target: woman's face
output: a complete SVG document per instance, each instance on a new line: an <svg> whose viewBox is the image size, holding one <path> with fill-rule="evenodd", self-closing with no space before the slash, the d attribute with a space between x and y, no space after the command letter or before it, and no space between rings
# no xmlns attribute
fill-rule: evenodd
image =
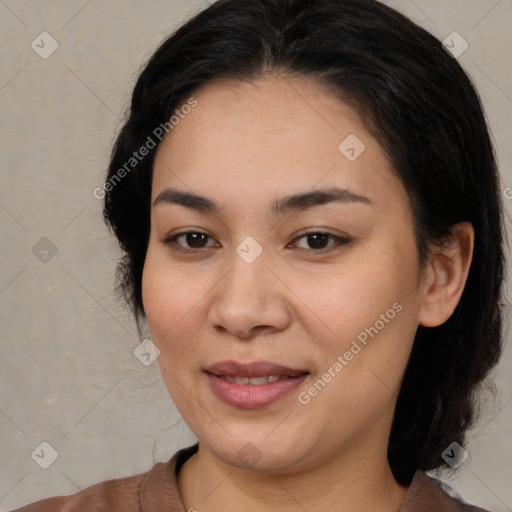
<svg viewBox="0 0 512 512"><path fill-rule="evenodd" d="M204 447L222 460L240 467L270 468L274 472L305 469L338 457L351 458L355 463L385 455L396 400L420 316L423 297L410 202L400 182L395 179L383 149L367 131L354 111L316 84L300 79L269 76L255 83L221 81L203 87L193 95L197 103L162 140L155 159L152 189L151 230L143 277L143 301L152 339L161 352L158 361L163 378L176 407Z"/></svg>

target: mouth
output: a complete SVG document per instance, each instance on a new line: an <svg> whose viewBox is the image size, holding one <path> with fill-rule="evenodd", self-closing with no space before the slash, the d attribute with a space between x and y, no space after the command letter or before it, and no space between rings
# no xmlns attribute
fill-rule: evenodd
<svg viewBox="0 0 512 512"><path fill-rule="evenodd" d="M210 366L205 369L206 372L217 376L250 378L275 377L296 377L304 373L310 373L306 370L302 369L295 369L290 367L279 365L266 361L257 361L249 363L240 363L231 361L221 361Z"/></svg>
<svg viewBox="0 0 512 512"><path fill-rule="evenodd" d="M262 385L280 380L290 379L295 377L291 376L273 375L257 377L230 376L227 375L218 375L217 377L221 378L231 383L240 385L247 384L251 385L256 386Z"/></svg>
<svg viewBox="0 0 512 512"><path fill-rule="evenodd" d="M234 407L246 409L255 409L269 405L286 396L306 379L309 374L307 370L292 368L265 361L260 361L244 364L233 361L223 361L210 366L205 369L213 393L224 402Z"/></svg>

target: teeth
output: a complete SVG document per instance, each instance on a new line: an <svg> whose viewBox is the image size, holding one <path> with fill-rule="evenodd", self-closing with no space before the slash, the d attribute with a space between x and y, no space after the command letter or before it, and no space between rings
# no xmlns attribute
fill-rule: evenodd
<svg viewBox="0 0 512 512"><path fill-rule="evenodd" d="M262 385L269 383L274 382L281 379L285 379L289 377L287 377L276 375L270 375L272 376L252 377L251 378L245 377L222 376L223 379L231 383L234 383L240 385L248 384L257 386Z"/></svg>

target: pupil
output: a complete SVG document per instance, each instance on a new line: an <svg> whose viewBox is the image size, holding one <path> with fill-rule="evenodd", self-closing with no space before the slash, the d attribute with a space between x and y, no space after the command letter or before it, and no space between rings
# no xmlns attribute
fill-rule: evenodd
<svg viewBox="0 0 512 512"><path fill-rule="evenodd" d="M192 247L202 247L200 239L198 242L198 237L206 237L206 235L202 233L189 233L187 236L187 243Z"/></svg>
<svg viewBox="0 0 512 512"><path fill-rule="evenodd" d="M309 235L308 234L310 243L309 242L310 247L315 248L324 248L325 246L324 242L328 239L328 235L319 233L320 234L313 234ZM312 238L314 240L312 244L311 242ZM319 244L322 247L318 247Z"/></svg>

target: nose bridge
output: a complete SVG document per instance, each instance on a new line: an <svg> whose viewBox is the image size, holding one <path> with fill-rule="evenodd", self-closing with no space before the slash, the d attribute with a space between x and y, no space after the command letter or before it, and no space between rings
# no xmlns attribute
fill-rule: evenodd
<svg viewBox="0 0 512 512"><path fill-rule="evenodd" d="M262 303L268 290L265 290L268 284L268 270L265 268L268 263L268 255L264 250L262 245L256 241L253 237L246 237L235 249L230 258L230 265L231 269L225 280L223 289L222 298L224 302L234 301L231 307L238 305L239 308L253 308L260 309Z"/></svg>
<svg viewBox="0 0 512 512"><path fill-rule="evenodd" d="M230 270L221 281L217 290L217 297L210 309L210 321L215 325L220 326L241 336L248 336L253 327L269 326L281 328L284 324L286 315L282 298L278 295L283 292L282 286L266 266L271 263L263 247L253 237L247 237L238 245L230 256L229 264Z"/></svg>

